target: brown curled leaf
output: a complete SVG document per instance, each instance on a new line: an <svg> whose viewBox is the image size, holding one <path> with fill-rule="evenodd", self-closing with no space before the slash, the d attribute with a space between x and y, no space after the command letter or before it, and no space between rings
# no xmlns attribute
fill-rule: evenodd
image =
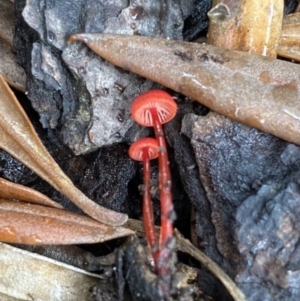
<svg viewBox="0 0 300 301"><path fill-rule="evenodd" d="M115 65L143 76L196 100L213 110L232 119L272 134L293 143L300 144L300 104L299 99L300 89L299 66L292 63L238 51L231 51L208 45L139 36L88 34L78 34L70 37L69 42L77 40L85 42L96 53Z"/></svg>
<svg viewBox="0 0 300 301"><path fill-rule="evenodd" d="M185 239L183 235L176 229L175 234L177 244L176 245L178 250L185 253L189 254L200 262L221 281L231 295L234 301L247 301L244 293L224 271L211 259L192 244L189 240Z"/></svg>
<svg viewBox="0 0 300 301"><path fill-rule="evenodd" d="M297 23L285 24L284 24L282 28L282 33L280 43L281 45L290 46L295 46L299 48L300 44L300 22Z"/></svg>
<svg viewBox="0 0 300 301"><path fill-rule="evenodd" d="M285 58L292 59L299 62L300 60L300 33L299 35L300 29L300 13L296 13L285 16L283 20L282 33L280 41L277 50L278 55Z"/></svg>
<svg viewBox="0 0 300 301"><path fill-rule="evenodd" d="M0 278L0 300L3 301L40 301L61 300L65 301L88 300L92 300L91 295L90 288L95 286L103 291L111 289L112 285L108 284L107 281L100 281L104 277L98 274L90 273L84 270L75 267L71 265L65 264L41 255L23 250L4 243L0 243L0 265L1 269Z"/></svg>
<svg viewBox="0 0 300 301"><path fill-rule="evenodd" d="M55 202L43 194L35 190L25 186L11 182L0 177L0 198L9 199L13 199L21 201L25 201L30 203L34 203L42 205L56 208L60 209L64 208L59 204Z"/></svg>
<svg viewBox="0 0 300 301"><path fill-rule="evenodd" d="M23 109L17 100L15 96L1 75L0 76L0 134L0 147L9 153L29 168L38 174L42 178L67 197L87 214L101 222L113 226L118 226L124 224L127 219L127 215L116 212L105 208L97 204L91 200L80 191L64 173L48 152L42 143Z"/></svg>
<svg viewBox="0 0 300 301"><path fill-rule="evenodd" d="M12 243L33 244L80 244L101 242L133 234L132 230L121 227L114 227L102 224L86 216L80 215L59 209L30 204L4 200L0 200L0 241Z"/></svg>
<svg viewBox="0 0 300 301"><path fill-rule="evenodd" d="M300 62L300 50L298 46L289 46L281 44L280 43L277 49L277 52L279 56L289 59L299 62Z"/></svg>

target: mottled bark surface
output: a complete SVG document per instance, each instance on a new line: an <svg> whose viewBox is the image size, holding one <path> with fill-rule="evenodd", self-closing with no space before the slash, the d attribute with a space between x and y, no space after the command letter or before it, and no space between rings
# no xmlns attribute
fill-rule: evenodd
<svg viewBox="0 0 300 301"><path fill-rule="evenodd" d="M88 152L102 146L124 141L124 135L133 123L130 117L129 107L132 99L140 93L153 87L154 83L115 67L94 54L84 46L75 44L67 48L66 41L70 35L78 32L132 34L155 36L176 39L182 39L183 22L191 12L194 6L193 1L152 1L148 3L141 1L84 1L80 0L72 1L26 1L20 0L15 2L16 12L16 34L14 40L14 47L27 74L27 85L28 96L33 106L40 116L40 120L44 128L58 129L63 142L77 154Z"/></svg>

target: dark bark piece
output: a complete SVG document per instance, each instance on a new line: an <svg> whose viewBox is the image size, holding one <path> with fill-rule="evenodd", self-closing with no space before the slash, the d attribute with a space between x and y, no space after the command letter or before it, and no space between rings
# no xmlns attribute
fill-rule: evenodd
<svg viewBox="0 0 300 301"><path fill-rule="evenodd" d="M66 45L67 38L72 34L80 32L95 32L129 34L138 34L182 39L183 20L190 14L193 7L192 0L186 1L172 0L144 2L139 0L130 2L113 0L107 1L83 0L69 1L44 1L36 0L28 2L20 0L15 2L16 12L16 25L17 29L14 41L14 45L27 74L27 86L28 94L33 106L39 113L41 122L44 128L57 128L63 141L77 154L84 153L102 146L124 141L124 135L132 124L129 111L130 101L141 92L148 90L153 86L152 82L126 72L109 64L80 45L73 45L64 52L62 62L62 52Z"/></svg>
<svg viewBox="0 0 300 301"><path fill-rule="evenodd" d="M195 300L200 301L211 301L212 299L204 295L195 284L196 276L198 271L192 268L180 264L173 268L172 279L165 279L154 274L149 262L150 250L139 242L138 239L133 239L128 245L124 253L124 257L123 261L124 267L124 271L129 288L132 296L132 300L137 301L173 301L178 300L191 301ZM172 261L176 262L176 256L173 256Z"/></svg>
<svg viewBox="0 0 300 301"><path fill-rule="evenodd" d="M31 252L33 252L47 257L70 265L89 271L102 271L103 267L101 263L101 259L95 256L91 253L80 248L76 246L70 245L32 245L34 246L28 245L15 245L15 246Z"/></svg>
<svg viewBox="0 0 300 301"><path fill-rule="evenodd" d="M165 300L164 292L160 286L161 283L149 264L149 259L151 255L150 250L144 246L139 243L138 238L131 243L125 251L125 258L124 262L125 268L125 274L127 274L127 281L129 288L134 300L145 301L155 300L156 301L161 301Z"/></svg>
<svg viewBox="0 0 300 301"><path fill-rule="evenodd" d="M204 217L210 216L211 212L210 205L205 195L205 192L202 184L199 178L199 173L196 160L194 154L193 149L188 138L184 135L182 135L181 130L182 118L187 114L191 114L195 112L193 104L189 102L179 104L178 112L174 120L165 125L165 130L168 142L169 142L174 150L174 158L178 166L181 180L185 190L190 200L202 217L201 222L201 231L199 227L199 240L206 241L207 245L202 246L209 255L213 251L213 245L215 245L214 228L210 221Z"/></svg>
<svg viewBox="0 0 300 301"><path fill-rule="evenodd" d="M272 136L244 126L215 113L209 113L207 116L199 117L194 126L193 131L192 142L199 170L201 182L204 186L207 197L211 204L212 216L212 220L215 226L218 248L222 255L230 263L231 269L227 265L226 270L230 270L231 275L239 261L239 259L236 248L231 243L233 235L234 224L232 224L231 215L244 199L256 191L264 182L281 177L281 179L286 172L288 168L279 162L278 158L285 147L287 143L275 138Z"/></svg>
<svg viewBox="0 0 300 301"><path fill-rule="evenodd" d="M212 5L212 0L194 0L195 6L193 11L191 15L185 20L183 31L184 40L185 40L189 41L199 37L206 33L208 28L209 22L207 14L210 9Z"/></svg>
<svg viewBox="0 0 300 301"><path fill-rule="evenodd" d="M33 183L37 182L37 180L38 176L32 171L21 163L12 157L7 153L4 151L0 150L0 173L1 177L2 177L13 182L18 183L25 185L29 183ZM50 187L51 187L50 184L45 184Z"/></svg>
<svg viewBox="0 0 300 301"><path fill-rule="evenodd" d="M90 290L93 300L94 301L120 301L116 296L114 292L113 291L114 289L112 284L111 287L111 288L106 291L100 286L98 285L96 285L92 287L91 286ZM125 301L130 301L128 300L127 300Z"/></svg>
<svg viewBox="0 0 300 301"><path fill-rule="evenodd" d="M299 1L297 0L285 0L285 5L284 14L290 14L294 12L296 8Z"/></svg>
<svg viewBox="0 0 300 301"><path fill-rule="evenodd" d="M299 254L300 250L299 245L300 212L299 211L300 192L299 179L297 184L292 182L283 189L280 184L275 184L263 185L256 195L247 198L237 210L236 217L238 224L236 231L237 238L239 243L238 248L244 260L244 265L241 265L239 275L235 278L247 295L253 300L299 300L300 294L300 290L299 279L300 275ZM259 298L252 295L260 294ZM298 149L298 155L300 154L300 150ZM299 172L296 177L299 178Z"/></svg>
<svg viewBox="0 0 300 301"><path fill-rule="evenodd" d="M100 149L95 155L94 161L82 176L82 184L87 191L87 195L93 199L100 200L102 205L113 210L124 212L127 212L128 206L127 202L128 194L128 184L134 175L136 170L136 166L133 160L130 159L128 155L128 147L122 144Z"/></svg>
<svg viewBox="0 0 300 301"><path fill-rule="evenodd" d="M257 191L266 185L272 185L273 189L269 190L269 198L275 197L276 189L282 189L299 177L296 173L300 163L299 159L300 153L299 147L285 142L268 134L252 129L228 119L215 113L210 113L204 117L199 117L194 126L192 141L200 174L200 179L204 186L208 200L210 201L212 213L211 217L216 231L217 247L224 259L221 265L228 274L233 278L242 273L248 261L244 257L244 240L251 237L252 226L249 221L255 222L256 232L267 231L264 225L265 221L258 222L252 215L253 210L245 206L246 199L257 193L256 204L256 216L264 216L267 209L263 204L263 199ZM258 270L260 276L259 285L248 279L251 284L247 283L243 288L246 294L254 300L256 295L265 300L271 300L267 298L269 293L265 287L269 285L268 273L263 274ZM266 263L270 256L265 252L259 259ZM280 249L282 253L290 252L287 245ZM243 218L239 213L239 219L234 216L244 207ZM298 274L293 274L291 282L295 280ZM293 283L296 297L298 287ZM280 300L274 293L272 300ZM293 226L297 229L297 220ZM244 218L248 213L249 219ZM269 289L276 291L276 287ZM239 221L239 227L235 226Z"/></svg>

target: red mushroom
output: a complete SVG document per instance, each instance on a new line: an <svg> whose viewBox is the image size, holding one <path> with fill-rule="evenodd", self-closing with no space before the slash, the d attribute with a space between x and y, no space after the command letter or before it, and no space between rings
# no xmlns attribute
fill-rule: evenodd
<svg viewBox="0 0 300 301"><path fill-rule="evenodd" d="M168 246L170 241L173 237L173 204L171 190L171 178L167 151L167 147L163 130L162 125L163 124L169 121L176 115L177 109L177 104L169 94L160 90L152 90L140 95L133 101L131 110L132 118L139 124L145 126L150 126L154 127L155 134L158 145L159 157L158 155L159 165L159 184L161 208L161 228L159 248L159 265L158 269L162 275L164 273L164 262L168 259L170 250Z"/></svg>
<svg viewBox="0 0 300 301"><path fill-rule="evenodd" d="M152 138L142 138L131 145L129 149L129 156L134 160L139 161L143 161L144 186L143 193L143 216L144 224L147 240L152 252L155 263L156 261L158 243L155 232L153 210L150 193L150 160L158 158L158 144L156 140Z"/></svg>

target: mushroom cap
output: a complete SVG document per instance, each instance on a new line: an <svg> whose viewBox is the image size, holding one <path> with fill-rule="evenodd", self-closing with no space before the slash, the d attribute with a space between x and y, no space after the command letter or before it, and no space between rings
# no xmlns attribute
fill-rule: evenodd
<svg viewBox="0 0 300 301"><path fill-rule="evenodd" d="M153 90L143 93L134 99L132 103L131 112L132 118L139 124L146 127L153 126L153 119L152 115L150 111L151 108L155 108L157 111L157 115L160 123L162 124L166 123L174 118L176 114L177 110L177 105L173 98L167 92L160 90Z"/></svg>
<svg viewBox="0 0 300 301"><path fill-rule="evenodd" d="M143 152L147 150L150 160L154 159L158 157L158 143L156 139L147 137L148 138L142 138L131 145L129 149L129 155L131 159L138 161L143 161Z"/></svg>

